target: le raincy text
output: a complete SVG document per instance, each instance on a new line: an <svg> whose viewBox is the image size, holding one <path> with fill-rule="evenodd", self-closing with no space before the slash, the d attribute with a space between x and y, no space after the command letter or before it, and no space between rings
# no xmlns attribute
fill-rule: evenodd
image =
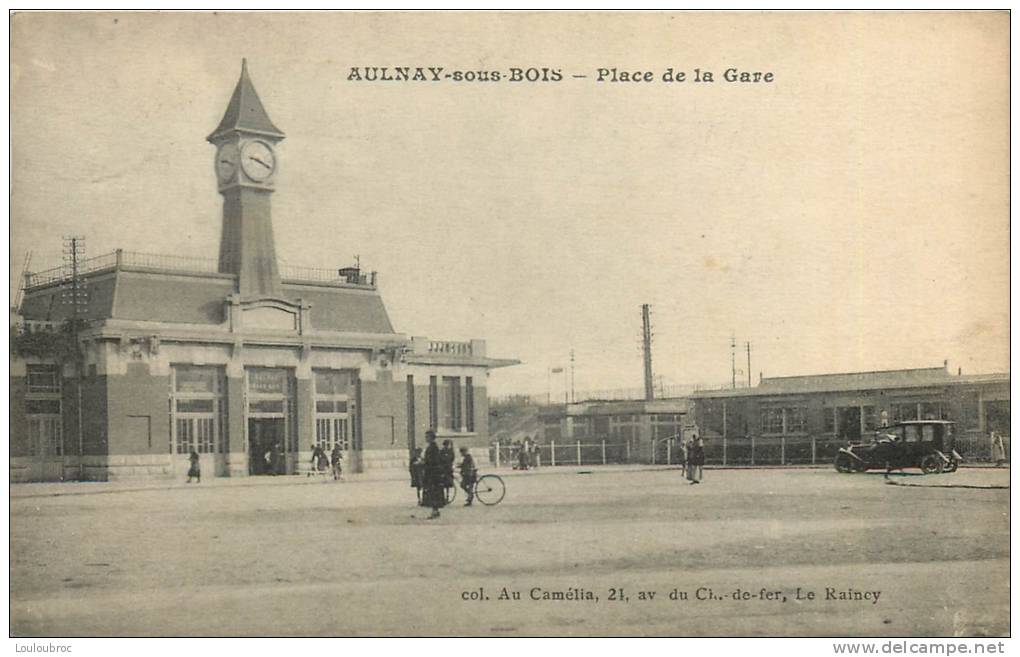
<svg viewBox="0 0 1020 657"><path fill-rule="evenodd" d="M798 587L787 589L771 587L740 587L721 589L703 586L689 589L671 588L663 590L648 590L613 587L600 590L574 586L558 588L548 588L539 586L519 587L481 587L461 591L460 598L466 602L505 602L522 601L599 603L604 602L650 602L658 600L673 602L726 602L799 603L824 602L878 604L882 594L882 590L870 590L851 587L824 587L817 589Z"/></svg>

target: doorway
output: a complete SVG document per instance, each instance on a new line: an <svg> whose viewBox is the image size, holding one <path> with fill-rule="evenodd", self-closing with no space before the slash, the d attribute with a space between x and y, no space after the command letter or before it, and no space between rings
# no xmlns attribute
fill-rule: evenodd
<svg viewBox="0 0 1020 657"><path fill-rule="evenodd" d="M845 441L856 442L860 441L862 435L861 426L861 409L857 406L841 407L837 409L837 433L839 438Z"/></svg>
<svg viewBox="0 0 1020 657"><path fill-rule="evenodd" d="M285 426L283 418L248 418L249 475L274 475L286 473Z"/></svg>

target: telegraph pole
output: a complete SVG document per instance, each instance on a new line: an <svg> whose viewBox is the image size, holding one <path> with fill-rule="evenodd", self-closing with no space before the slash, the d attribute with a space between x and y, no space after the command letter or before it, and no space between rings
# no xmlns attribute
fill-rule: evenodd
<svg viewBox="0 0 1020 657"><path fill-rule="evenodd" d="M62 296L65 303L71 303L71 334L74 348L76 381L78 454L79 458L79 480L85 479L83 418L83 384L85 359L79 340L80 320L79 311L87 302L87 292L80 278L80 267L85 258L85 237L77 235L64 236L63 256L64 260L64 276L68 281L69 291L66 287Z"/></svg>
<svg viewBox="0 0 1020 657"><path fill-rule="evenodd" d="M570 351L570 403L575 403L575 354L573 348Z"/></svg>
<svg viewBox="0 0 1020 657"><path fill-rule="evenodd" d="M650 314L650 304L642 304L643 339L644 375L645 398L648 402L654 399L654 384L652 370L652 365L651 346L652 338Z"/></svg>
<svg viewBox="0 0 1020 657"><path fill-rule="evenodd" d="M752 385L751 378L751 343L746 341L747 361L747 382L749 389Z"/></svg>
<svg viewBox="0 0 1020 657"><path fill-rule="evenodd" d="M735 389L736 376L735 359L735 336L731 333L731 387Z"/></svg>

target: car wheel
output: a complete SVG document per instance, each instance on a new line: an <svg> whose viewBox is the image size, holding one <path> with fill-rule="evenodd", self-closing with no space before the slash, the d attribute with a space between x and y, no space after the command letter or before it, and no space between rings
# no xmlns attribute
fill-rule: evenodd
<svg viewBox="0 0 1020 657"><path fill-rule="evenodd" d="M928 454L923 457L920 462L920 469L926 474L936 474L942 472L944 464L940 456L936 454Z"/></svg>
<svg viewBox="0 0 1020 657"><path fill-rule="evenodd" d="M944 466L943 472L950 473L954 472L958 469L959 465L958 461L954 458L950 458L949 463Z"/></svg>

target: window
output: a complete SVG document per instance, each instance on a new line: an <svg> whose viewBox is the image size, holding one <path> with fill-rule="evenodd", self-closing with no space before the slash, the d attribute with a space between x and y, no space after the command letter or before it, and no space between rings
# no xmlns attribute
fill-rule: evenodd
<svg viewBox="0 0 1020 657"><path fill-rule="evenodd" d="M915 420L919 419L918 414L918 404L914 403L901 403L892 405L893 422L898 422Z"/></svg>
<svg viewBox="0 0 1020 657"><path fill-rule="evenodd" d="M215 366L173 365L171 380L172 398L170 402L171 423L170 454L186 455L194 451L199 454L224 453L228 452L227 429L227 409L225 401L226 382L224 368Z"/></svg>
<svg viewBox="0 0 1020 657"><path fill-rule="evenodd" d="M315 370L315 444L329 453L338 444L343 451L349 449L352 430L352 421L353 405L350 397L356 394L354 389L356 378L351 372L336 370Z"/></svg>
<svg viewBox="0 0 1020 657"><path fill-rule="evenodd" d="M561 422L559 418L543 418L543 434L545 442L561 440Z"/></svg>
<svg viewBox="0 0 1020 657"><path fill-rule="evenodd" d="M178 399L176 403L178 412L183 413L212 413L214 409L214 399Z"/></svg>
<svg viewBox="0 0 1020 657"><path fill-rule="evenodd" d="M805 433L807 429L807 413L804 407L792 407L790 408L766 408L761 411L762 427L762 434L769 435Z"/></svg>
<svg viewBox="0 0 1020 657"><path fill-rule="evenodd" d="M31 364L27 366L25 408L28 426L28 440L27 451L29 456L54 457L63 455L63 440L61 415L62 411L60 389L61 380L59 366L54 364Z"/></svg>
<svg viewBox="0 0 1020 657"><path fill-rule="evenodd" d="M249 413L256 414L264 413L281 414L285 412L285 405L284 400L278 400L254 399L249 401Z"/></svg>
<svg viewBox="0 0 1020 657"><path fill-rule="evenodd" d="M465 384L464 398L465 404L465 427L467 432L475 432L474 409L474 398L473 381L472 377L465 377Z"/></svg>
<svg viewBox="0 0 1020 657"><path fill-rule="evenodd" d="M63 450L61 423L59 416L39 415L30 415L28 419L28 448L29 456L62 456Z"/></svg>
<svg viewBox="0 0 1020 657"><path fill-rule="evenodd" d="M967 392L962 395L961 404L961 416L960 420L961 428L975 430L979 428L979 395L975 392Z"/></svg>
<svg viewBox="0 0 1020 657"><path fill-rule="evenodd" d="M443 377L443 384L445 396L444 413L443 418L442 427L454 431L458 431L462 428L461 417L461 398L460 381L459 377Z"/></svg>
<svg viewBox="0 0 1020 657"><path fill-rule="evenodd" d="M878 417L875 406L868 405L866 406L862 406L862 415L864 422L864 431L875 431L878 427Z"/></svg>
<svg viewBox="0 0 1020 657"><path fill-rule="evenodd" d="M61 401L58 399L28 399L26 402L27 414L32 415L60 415Z"/></svg>
<svg viewBox="0 0 1020 657"><path fill-rule="evenodd" d="M905 442L910 443L914 443L918 442L919 438L919 426L915 425L909 425L904 428L904 438Z"/></svg>
<svg viewBox="0 0 1020 657"><path fill-rule="evenodd" d="M27 393L60 393L60 375L58 366L54 364L31 364L27 366Z"/></svg>
<svg viewBox="0 0 1020 657"><path fill-rule="evenodd" d="M352 376L348 372L337 370L316 370L314 374L315 378L315 394L319 396L342 395L348 395L352 384Z"/></svg>
<svg viewBox="0 0 1020 657"><path fill-rule="evenodd" d="M921 428L921 440L924 442L930 442L934 441L935 435L935 425L923 425Z"/></svg>
<svg viewBox="0 0 1020 657"><path fill-rule="evenodd" d="M438 418L438 382L436 376L430 376L429 385L429 427L433 429L437 429L439 425Z"/></svg>
<svg viewBox="0 0 1020 657"><path fill-rule="evenodd" d="M834 408L826 407L823 410L824 423L823 424L823 432L827 434L836 434L836 411Z"/></svg>
<svg viewBox="0 0 1020 657"><path fill-rule="evenodd" d="M783 429L783 409L763 409L761 412L761 429L763 434L781 434Z"/></svg>
<svg viewBox="0 0 1020 657"><path fill-rule="evenodd" d="M807 428L806 417L806 409L799 407L784 409L786 418L785 433L805 433Z"/></svg>
<svg viewBox="0 0 1020 657"><path fill-rule="evenodd" d="M179 393L214 393L216 389L217 368L212 367L184 366L174 366L175 391Z"/></svg>

